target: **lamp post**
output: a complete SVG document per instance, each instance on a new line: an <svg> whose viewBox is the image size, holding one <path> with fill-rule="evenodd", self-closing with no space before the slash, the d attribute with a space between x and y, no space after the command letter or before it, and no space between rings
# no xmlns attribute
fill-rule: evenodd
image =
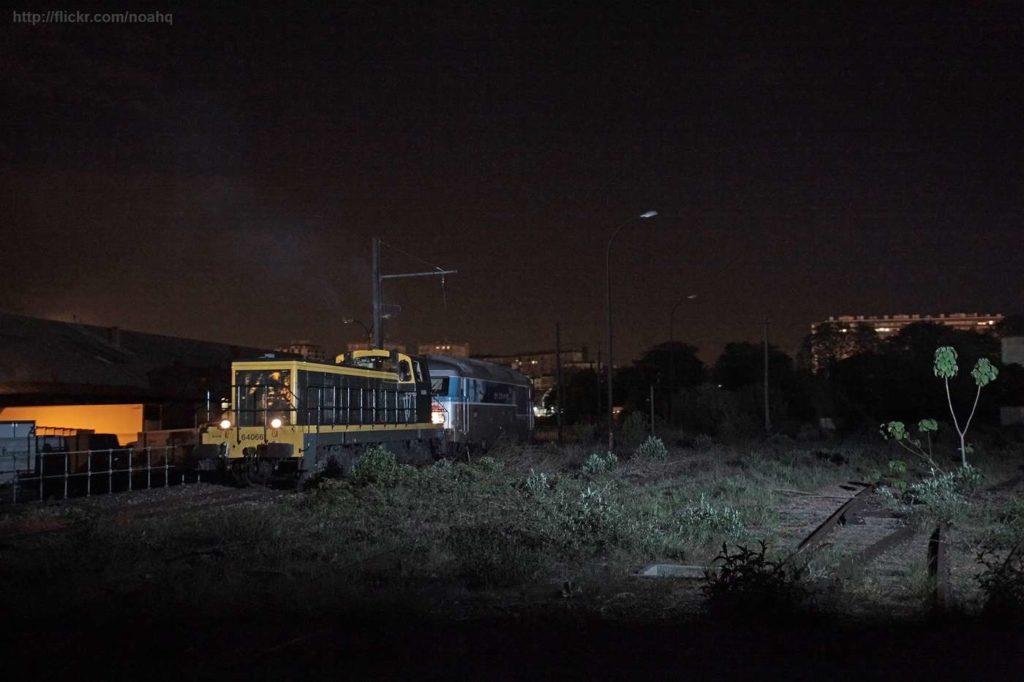
<svg viewBox="0 0 1024 682"><path fill-rule="evenodd" d="M674 316L676 311L681 304L687 301L693 300L697 298L697 294L690 294L676 302L670 312L669 329L669 341L670 343L674 341Z"/></svg>
<svg viewBox="0 0 1024 682"><path fill-rule="evenodd" d="M668 422L672 425L672 399L674 388L674 350L673 346L674 340L674 316L676 311L681 304L687 301L691 301L697 299L697 294L690 294L676 302L670 312L669 329L669 375L667 384L668 400Z"/></svg>
<svg viewBox="0 0 1024 682"><path fill-rule="evenodd" d="M614 446L613 421L613 343L610 268L610 255L612 243L621 230L632 221L640 219L649 219L658 215L656 211L651 210L630 218L620 224L612 234L607 243L606 250L606 307L608 356L606 361L608 390L607 406L608 438L608 451L612 451Z"/></svg>
<svg viewBox="0 0 1024 682"><path fill-rule="evenodd" d="M354 323L360 325L366 333L367 343L367 348L372 348L373 344L373 334L368 325L359 320L352 318L343 318L342 323L347 325Z"/></svg>

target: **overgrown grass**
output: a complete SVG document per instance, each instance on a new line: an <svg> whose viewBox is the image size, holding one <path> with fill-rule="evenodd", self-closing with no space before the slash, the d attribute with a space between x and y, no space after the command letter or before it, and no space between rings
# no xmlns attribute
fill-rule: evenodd
<svg viewBox="0 0 1024 682"><path fill-rule="evenodd" d="M17 551L0 549L0 609L41 613L116 595L156 594L171 604L210 604L226 600L286 600L293 607L319 608L332 599L367 599L382 592L394 595L442 585L444 590L493 590L558 582L602 566L608 575L624 577L654 559L709 564L723 543L752 547L778 537L779 490L812 491L824 485L858 478L892 458L883 447L797 448L794 443L772 441L741 448L708 441L701 449L665 446L663 455L595 453L580 446L523 446L499 442L488 456L469 462L441 461L422 469L401 465L384 449L365 452L349 480L325 479L310 489L273 500L115 524L108 516L76 514L76 530L19 541ZM943 493L942 484L918 493ZM39 506L37 514L55 513Z"/></svg>

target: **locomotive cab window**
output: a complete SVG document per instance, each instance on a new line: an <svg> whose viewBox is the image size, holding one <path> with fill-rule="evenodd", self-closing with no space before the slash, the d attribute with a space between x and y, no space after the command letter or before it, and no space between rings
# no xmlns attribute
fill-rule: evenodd
<svg viewBox="0 0 1024 682"><path fill-rule="evenodd" d="M431 391L432 395L448 395L449 389L449 377L431 377Z"/></svg>
<svg viewBox="0 0 1024 682"><path fill-rule="evenodd" d="M273 419L280 419L284 425L290 423L293 407L290 370L268 370L245 370L236 372L235 378L236 388L236 401L239 426L265 426Z"/></svg>
<svg viewBox="0 0 1024 682"><path fill-rule="evenodd" d="M403 359L399 363L399 369L398 373L400 382L410 382L413 378L411 369L408 360Z"/></svg>

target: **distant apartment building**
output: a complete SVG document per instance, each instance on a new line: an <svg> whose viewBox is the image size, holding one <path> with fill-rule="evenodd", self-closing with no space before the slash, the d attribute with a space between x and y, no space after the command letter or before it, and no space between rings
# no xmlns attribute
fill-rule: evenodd
<svg viewBox="0 0 1024 682"><path fill-rule="evenodd" d="M441 355L451 357L470 358L470 343L435 342L431 343L419 344L417 348L418 354L423 355L429 354L434 355Z"/></svg>
<svg viewBox="0 0 1024 682"><path fill-rule="evenodd" d="M288 344L282 345L274 349L278 352L300 355L305 359L314 362L324 362L327 358L321 346L312 343L306 340L292 341Z"/></svg>
<svg viewBox="0 0 1024 682"><path fill-rule="evenodd" d="M811 354L811 367L816 371L831 361L847 357L858 352L858 343L852 335L859 328L865 327L873 329L878 338L882 339L896 335L904 328L912 324L923 323L941 324L958 330L985 333L993 333L996 325L1005 318L1002 314L959 313L933 315L915 314L885 315L881 316L849 315L830 317L825 321L813 323L811 327L812 334L817 334L825 325L830 325L842 334L851 333L849 343L827 343L823 346L812 343Z"/></svg>
<svg viewBox="0 0 1024 682"><path fill-rule="evenodd" d="M511 368L531 378L537 397L556 385L557 355L555 349L545 351L535 351L505 355L479 355L475 358ZM594 363L589 359L587 346L561 350L561 363L563 372L571 370L594 368Z"/></svg>
<svg viewBox="0 0 1024 682"><path fill-rule="evenodd" d="M895 334L908 325L924 322L945 325L959 330L988 332L1005 317L1000 314L963 313L952 313L950 314L927 315L917 314L876 316L850 315L830 317L825 321L812 324L811 329L813 334L824 324L838 325L841 332L857 325L865 325L873 328L881 339Z"/></svg>

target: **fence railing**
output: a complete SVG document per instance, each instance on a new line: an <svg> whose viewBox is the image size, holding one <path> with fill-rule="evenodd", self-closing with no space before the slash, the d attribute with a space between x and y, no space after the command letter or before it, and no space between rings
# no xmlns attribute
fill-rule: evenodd
<svg viewBox="0 0 1024 682"><path fill-rule="evenodd" d="M124 448L72 451L0 452L0 502L19 502L78 497L155 487L166 487L183 481L182 466L185 462L185 449L180 446L169 446L138 449Z"/></svg>

